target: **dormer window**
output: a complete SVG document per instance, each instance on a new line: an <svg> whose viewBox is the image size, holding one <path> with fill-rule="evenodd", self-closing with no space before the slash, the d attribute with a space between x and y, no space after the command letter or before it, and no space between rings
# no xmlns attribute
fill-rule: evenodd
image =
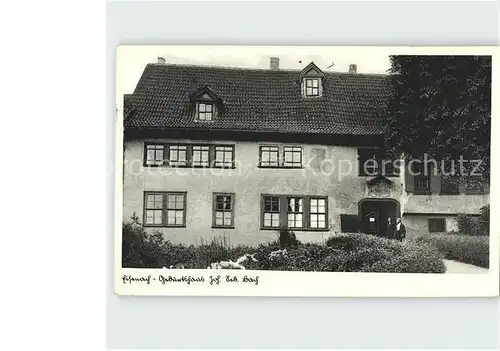
<svg viewBox="0 0 500 351"><path fill-rule="evenodd" d="M319 96L319 79L315 78L313 79L305 79L306 87L306 96Z"/></svg>
<svg viewBox="0 0 500 351"><path fill-rule="evenodd" d="M323 85L325 77L324 73L312 62L308 65L301 71L300 76L302 96L310 98L323 96Z"/></svg>
<svg viewBox="0 0 500 351"><path fill-rule="evenodd" d="M190 94L190 98L192 103L192 107L194 112L194 120L198 122L207 122L214 121L221 112L223 108L223 102L211 88L207 86L202 86Z"/></svg>
<svg viewBox="0 0 500 351"><path fill-rule="evenodd" d="M197 114L196 119L199 121L212 121L213 119L214 109L214 105L210 103L203 102L199 102L197 105Z"/></svg>

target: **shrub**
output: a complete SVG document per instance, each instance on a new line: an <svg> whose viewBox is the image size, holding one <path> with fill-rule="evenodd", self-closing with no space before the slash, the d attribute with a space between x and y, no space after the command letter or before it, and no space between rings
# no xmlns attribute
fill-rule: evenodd
<svg viewBox="0 0 500 351"><path fill-rule="evenodd" d="M279 243L281 248L296 248L301 244L299 240L296 237L295 233L286 228L280 228L279 233Z"/></svg>
<svg viewBox="0 0 500 351"><path fill-rule="evenodd" d="M380 260L374 263L369 269L370 272L384 272L407 273L445 273L446 268L442 260L443 256L437 249L429 245L428 245L409 242L404 244L403 254L394 256L392 258L385 260Z"/></svg>
<svg viewBox="0 0 500 351"><path fill-rule="evenodd" d="M459 214L457 218L458 230L458 234L466 235L479 236L489 236L490 212L490 206L486 205L481 208L479 216L474 216L463 214Z"/></svg>
<svg viewBox="0 0 500 351"><path fill-rule="evenodd" d="M418 238L417 241L421 243L427 243L434 246L441 252L442 252L445 258L486 268L489 267L489 236L474 236L454 235L438 234L436 235L429 235Z"/></svg>

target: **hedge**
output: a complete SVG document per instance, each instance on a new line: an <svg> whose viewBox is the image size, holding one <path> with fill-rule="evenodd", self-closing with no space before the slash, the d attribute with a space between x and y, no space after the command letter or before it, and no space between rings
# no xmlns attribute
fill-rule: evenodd
<svg viewBox="0 0 500 351"><path fill-rule="evenodd" d="M485 268L489 268L489 236L483 236L453 235L451 234L438 234L434 235L427 235L416 239L420 243L426 243L432 245L441 251L444 255L446 259L454 260L465 263L471 264Z"/></svg>
<svg viewBox="0 0 500 351"><path fill-rule="evenodd" d="M435 248L428 245L411 242L402 243L397 241L361 234L343 234L330 237L325 244L300 243L292 233L280 232L279 240L254 247L240 246L230 247L224 238L214 238L210 242L195 246L176 245L164 240L160 232L147 233L135 218L132 222L123 225L122 267L145 268L207 268L216 263L220 266L231 268L237 267L258 270L350 272L435 273L445 273L445 267L442 261L442 255ZM289 234L291 239L285 239Z"/></svg>

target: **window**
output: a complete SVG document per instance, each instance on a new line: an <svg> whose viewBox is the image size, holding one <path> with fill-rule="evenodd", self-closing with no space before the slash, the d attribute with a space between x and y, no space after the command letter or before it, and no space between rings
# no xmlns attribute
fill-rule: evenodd
<svg viewBox="0 0 500 351"><path fill-rule="evenodd" d="M478 177L472 176L468 176L470 177L465 177L464 181L465 189L465 194L469 195L476 194L483 194L485 193L485 189L484 185Z"/></svg>
<svg viewBox="0 0 500 351"><path fill-rule="evenodd" d="M164 164L164 150L165 146L162 144L146 144L145 160L144 164L148 166L160 166Z"/></svg>
<svg viewBox="0 0 500 351"><path fill-rule="evenodd" d="M275 229L283 226L291 229L300 230L328 230L327 219L327 197L311 196L268 195L262 195L262 229Z"/></svg>
<svg viewBox="0 0 500 351"><path fill-rule="evenodd" d="M359 220L358 215L352 215L342 214L340 215L341 219L341 232L344 233L355 233L359 232Z"/></svg>
<svg viewBox="0 0 500 351"><path fill-rule="evenodd" d="M380 174L389 177L394 177L399 176L399 167L397 164L397 160L392 159L389 154L380 149L372 148L358 148L358 174L361 176L376 176Z"/></svg>
<svg viewBox="0 0 500 351"><path fill-rule="evenodd" d="M263 209L263 227L270 228L278 228L280 223L280 198L275 196L264 196L263 201L264 204Z"/></svg>
<svg viewBox="0 0 500 351"><path fill-rule="evenodd" d="M278 167L279 165L279 147L277 146L261 146L260 149L260 166L263 167Z"/></svg>
<svg viewBox="0 0 500 351"><path fill-rule="evenodd" d="M200 121L212 121L214 112L214 108L213 104L200 102L197 106L198 111L197 112L197 120Z"/></svg>
<svg viewBox="0 0 500 351"><path fill-rule="evenodd" d="M430 233L439 232L445 232L446 230L446 225L445 218L429 218L428 221L428 229Z"/></svg>
<svg viewBox="0 0 500 351"><path fill-rule="evenodd" d="M214 193L213 218L213 227L230 228L234 228L234 194L222 193Z"/></svg>
<svg viewBox="0 0 500 351"><path fill-rule="evenodd" d="M185 227L186 207L186 193L180 192L145 192L144 221L144 226L175 227Z"/></svg>
<svg viewBox="0 0 500 351"><path fill-rule="evenodd" d="M261 146L259 152L259 167L268 167L275 168L279 167L288 168L302 168L302 147L298 146L281 146L276 145L272 146ZM280 159L280 153L284 157Z"/></svg>
<svg viewBox="0 0 500 351"><path fill-rule="evenodd" d="M168 164L171 166L185 166L188 164L187 159L187 146L185 145L170 145L169 148L169 157Z"/></svg>
<svg viewBox="0 0 500 351"><path fill-rule="evenodd" d="M310 198L310 228L326 228L326 199L322 198Z"/></svg>
<svg viewBox="0 0 500 351"><path fill-rule="evenodd" d="M192 155L192 163L193 167L208 167L210 163L209 158L209 154L210 146L194 145L192 147L193 152Z"/></svg>
<svg viewBox="0 0 500 351"><path fill-rule="evenodd" d="M442 176L441 179L441 190L440 194L447 195L458 195L459 193L459 179L458 177L448 176Z"/></svg>
<svg viewBox="0 0 500 351"><path fill-rule="evenodd" d="M234 166L234 146L216 146L215 149L215 162L214 167L231 168Z"/></svg>
<svg viewBox="0 0 500 351"><path fill-rule="evenodd" d="M302 167L302 148L298 147L284 146L283 149L284 158L283 165L285 167Z"/></svg>
<svg viewBox="0 0 500 351"><path fill-rule="evenodd" d="M415 160L409 163L410 168L409 170L411 175L414 175L414 193L419 194L417 193L426 194L430 193L430 170L429 165L421 161Z"/></svg>
<svg viewBox="0 0 500 351"><path fill-rule="evenodd" d="M319 79L317 78L313 79L305 79L306 91L306 96L319 96Z"/></svg>
<svg viewBox="0 0 500 351"><path fill-rule="evenodd" d="M290 197L288 200L287 212L288 228L303 228L303 211L304 213L303 204L303 199L301 198Z"/></svg>

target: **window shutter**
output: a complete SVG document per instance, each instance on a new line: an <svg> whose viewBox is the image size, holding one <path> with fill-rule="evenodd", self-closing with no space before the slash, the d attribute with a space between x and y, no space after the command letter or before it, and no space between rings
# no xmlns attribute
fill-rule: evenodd
<svg viewBox="0 0 500 351"><path fill-rule="evenodd" d="M410 174L410 172L408 163L405 163L404 167L405 179L405 190L409 193L413 193L414 189L414 176Z"/></svg>
<svg viewBox="0 0 500 351"><path fill-rule="evenodd" d="M441 190L441 179L440 175L436 174L435 175L434 168L431 164L429 167L429 174L430 180L429 178L430 184L430 192L433 193L439 193Z"/></svg>
<svg viewBox="0 0 500 351"><path fill-rule="evenodd" d="M341 232L344 233L356 233L360 231L359 219L358 215L355 215L341 214Z"/></svg>

